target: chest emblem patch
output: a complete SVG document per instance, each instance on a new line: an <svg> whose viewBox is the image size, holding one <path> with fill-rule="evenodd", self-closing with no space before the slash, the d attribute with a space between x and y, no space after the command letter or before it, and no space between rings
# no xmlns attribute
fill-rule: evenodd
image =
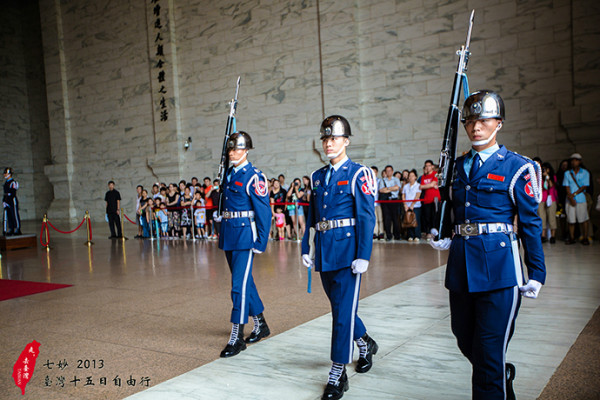
<svg viewBox="0 0 600 400"><path fill-rule="evenodd" d="M497 181L502 182L506 181L505 180L505 177L503 176L492 174L488 174L487 177L488 179Z"/></svg>

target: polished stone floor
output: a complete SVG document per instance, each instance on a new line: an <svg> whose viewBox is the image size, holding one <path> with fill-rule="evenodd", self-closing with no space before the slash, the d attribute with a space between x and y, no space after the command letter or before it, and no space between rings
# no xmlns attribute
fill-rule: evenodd
<svg viewBox="0 0 600 400"><path fill-rule="evenodd" d="M94 246L87 248L82 230L72 235L51 234L51 252L35 248L2 253L0 278L72 284L72 287L0 302L0 398L67 399L120 399L133 395L134 399L314 399L319 399L329 368L330 314L317 274L313 274L313 294L306 294L307 272L299 262L299 245L294 242L271 243L265 255L257 257L254 275L273 335L231 359L218 359L218 354L228 338L230 273L215 242L129 240L124 242L108 240L105 223L94 227ZM359 313L380 345L374 368L365 375L350 374L350 388L344 399L463 399L469 397L469 366L457 349L449 327L447 293L443 286L445 256L426 245L403 243L375 243L372 265L363 281ZM549 277L539 300L524 300L508 356L518 367L516 387L520 399L536 399L578 335L600 303L600 246L565 246L561 244L545 246ZM33 340L40 342L40 355L24 398L11 379L12 367L25 345ZM39 224L29 224L31 233L39 229ZM127 236L135 235L127 226Z"/></svg>

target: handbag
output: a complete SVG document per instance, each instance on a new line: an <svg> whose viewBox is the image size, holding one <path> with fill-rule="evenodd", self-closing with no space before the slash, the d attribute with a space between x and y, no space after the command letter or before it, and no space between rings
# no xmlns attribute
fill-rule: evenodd
<svg viewBox="0 0 600 400"><path fill-rule="evenodd" d="M586 203L588 210L590 210L593 204L593 200L591 194L585 190L584 194L586 199ZM570 174L573 179L574 183L577 185L578 189L580 189L580 185L578 184L574 175L572 171L571 170ZM572 206L576 206L576 204L572 204L575 202L573 195L573 199L572 203L570 198L569 201L570 202Z"/></svg>
<svg viewBox="0 0 600 400"><path fill-rule="evenodd" d="M415 212L413 210L409 209L404 214L402 221L402 228L416 228L418 225L418 221L417 221Z"/></svg>
<svg viewBox="0 0 600 400"><path fill-rule="evenodd" d="M391 193L383 193L379 192L378 195L378 200L390 200L392 195ZM387 186L385 182L385 179L382 179L383 186L387 188Z"/></svg>

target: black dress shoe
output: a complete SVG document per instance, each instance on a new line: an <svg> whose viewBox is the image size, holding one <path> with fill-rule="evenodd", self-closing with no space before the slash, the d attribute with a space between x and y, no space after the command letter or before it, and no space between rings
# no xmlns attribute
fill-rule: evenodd
<svg viewBox="0 0 600 400"><path fill-rule="evenodd" d="M228 343L222 351L221 350L220 356L221 358L225 358L232 357L238 354L242 351L246 349L246 343L238 337L234 343L233 345Z"/></svg>
<svg viewBox="0 0 600 400"><path fill-rule="evenodd" d="M344 394L349 388L348 378L346 372L345 368L339 380L334 384L328 383L322 396L320 400L337 400L342 398Z"/></svg>
<svg viewBox="0 0 600 400"><path fill-rule="evenodd" d="M506 399L509 400L516 400L516 396L513 387L513 383L516 373L516 369L514 365L510 363L506 363Z"/></svg>
<svg viewBox="0 0 600 400"><path fill-rule="evenodd" d="M544 243L548 242L548 239L546 237L542 237L541 240L542 243Z"/></svg>
<svg viewBox="0 0 600 400"><path fill-rule="evenodd" d="M360 357L358 360L357 365L355 369L357 373L365 373L369 371L373 365L372 357L376 354L378 350L378 346L376 342L369 336L365 333L362 339L367 343L367 353L364 358Z"/></svg>
<svg viewBox="0 0 600 400"><path fill-rule="evenodd" d="M260 341L261 339L270 335L270 330L262 313L256 316L259 320L259 324L257 328L255 327L249 336L245 340L246 343L254 343Z"/></svg>

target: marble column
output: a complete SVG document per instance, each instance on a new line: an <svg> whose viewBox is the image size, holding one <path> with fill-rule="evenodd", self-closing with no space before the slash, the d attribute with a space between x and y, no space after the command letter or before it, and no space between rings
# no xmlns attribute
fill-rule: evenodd
<svg viewBox="0 0 600 400"><path fill-rule="evenodd" d="M67 79L67 63L66 58L61 4L59 0L40 0L40 12L43 33L44 61L46 68L47 98L50 134L52 146L52 163L44 167L44 171L54 188L54 199L49 207L48 214L56 218L73 218L76 214L72 199L73 163L72 134L70 120L69 95Z"/></svg>

